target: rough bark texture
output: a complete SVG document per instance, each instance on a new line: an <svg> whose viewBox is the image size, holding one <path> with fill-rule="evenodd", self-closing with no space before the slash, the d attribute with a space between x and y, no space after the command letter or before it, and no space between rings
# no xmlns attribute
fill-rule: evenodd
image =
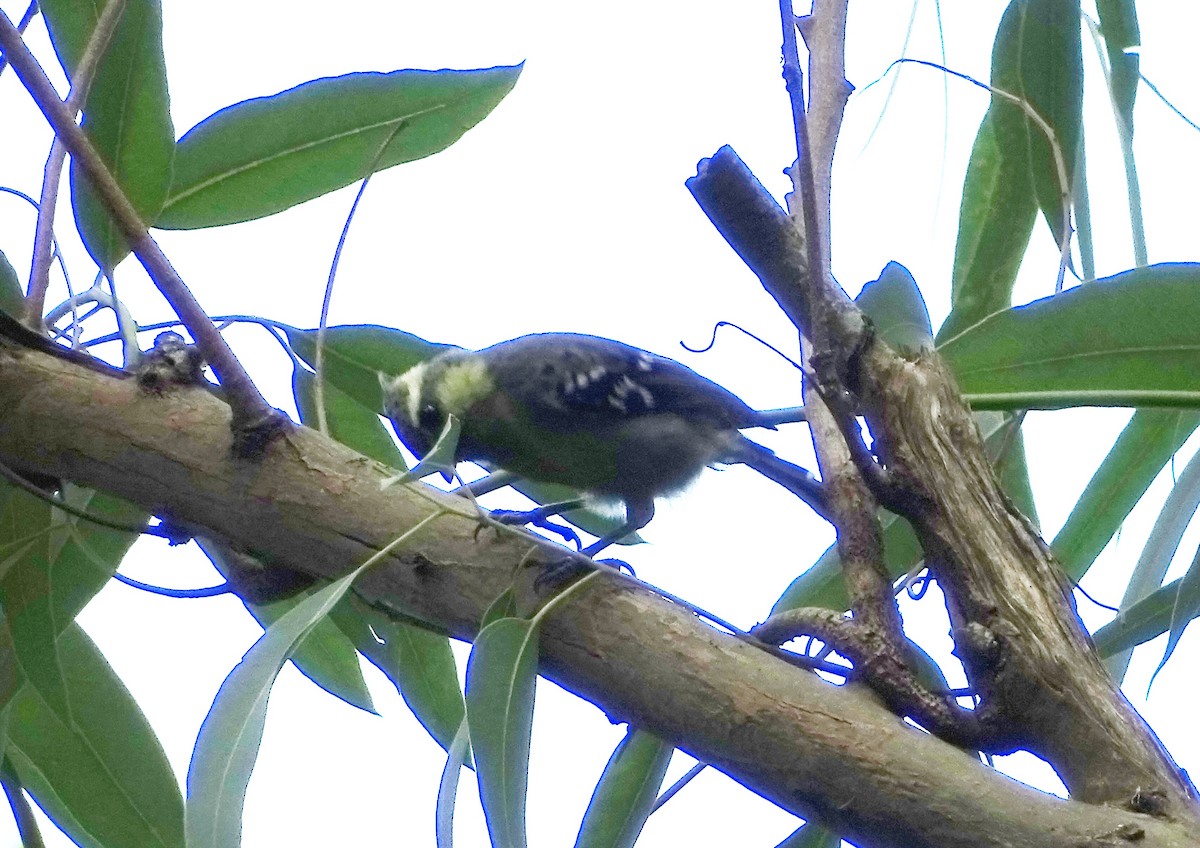
<svg viewBox="0 0 1200 848"><path fill-rule="evenodd" d="M542 670L552 679L594 701L611 715L654 731L799 816L814 815L862 844L900 848L988 846L1200 846L1200 839L1181 825L1127 811L1051 798L1003 777L947 744L907 726L857 687L835 687L745 643L710 630L684 609L616 577L605 577L549 617L542 641ZM471 508L422 486L378 487L386 472L374 463L301 427L272 443L259 462L231 458L230 409L205 391L186 389L160 397L141 392L133 381L117 379L48 355L0 347L0 461L25 470L54 474L108 491L279 564L326 578L342 574L437 507L452 511L364 577L358 591L371 603L468 639L486 607L509 583L514 565L525 557L531 565L562 557L562 549L519 532L481 532ZM524 598L531 601L532 567L520 576Z"/></svg>
<svg viewBox="0 0 1200 848"><path fill-rule="evenodd" d="M688 185L705 212L788 313L817 325L818 353L832 361L829 368L818 370L834 387L856 397L870 426L882 468L869 461L821 469L834 483L842 475L861 474L884 505L910 519L921 538L926 561L946 589L957 646L982 705L977 712L997 749L1025 748L1049 760L1076 799L1149 811L1200 828L1200 815L1193 789L1150 730L1109 679L1075 613L1068 587L1042 540L1001 491L969 411L949 374L933 355L913 362L872 338L855 306L818 274L798 281L786 275L795 268L803 272L803 244L790 220L728 147L702 164ZM770 255L776 250L790 251L791 259Z"/></svg>
<svg viewBox="0 0 1200 848"><path fill-rule="evenodd" d="M876 377L866 404L873 408L873 431L886 434L880 441L888 467L931 500L916 528L926 551L926 562L945 588L960 654L973 686L1000 732L1011 733L1011 747L1032 750L1055 765L1073 797L1092 802L1143 804L1154 797L1165 812L1195 809L1189 786L1147 725L1125 699L1098 658L1075 612L1071 587L1040 536L1005 496L984 451L982 441L948 370L933 356L910 361L881 349L863 363ZM983 650L970 647L981 639L987 644Z"/></svg>

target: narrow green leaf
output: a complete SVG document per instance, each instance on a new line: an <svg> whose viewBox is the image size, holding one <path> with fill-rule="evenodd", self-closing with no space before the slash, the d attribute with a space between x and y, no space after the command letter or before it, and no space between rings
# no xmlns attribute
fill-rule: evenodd
<svg viewBox="0 0 1200 848"><path fill-rule="evenodd" d="M1139 409L1133 416L1093 476L1061 529L1050 546L1070 579L1077 582L1084 575L1165 465L1200 424L1200 413L1189 411Z"/></svg>
<svg viewBox="0 0 1200 848"><path fill-rule="evenodd" d="M1169 583L1116 616L1112 621L1095 631L1092 636L1098 655L1107 658L1118 652L1141 644L1169 631L1175 618L1182 579Z"/></svg>
<svg viewBox="0 0 1200 848"><path fill-rule="evenodd" d="M435 809L435 836L437 848L453 848L453 824L459 780L462 768L470 755L468 724L465 715L447 751L447 760L440 780Z"/></svg>
<svg viewBox="0 0 1200 848"><path fill-rule="evenodd" d="M7 614L0 632L0 706L6 702L28 678L63 720L70 720L70 705L55 642L59 633L110 578L135 536L68 516L6 481L0 481L0 599ZM67 485L64 489L76 505L86 506L93 513L133 523L145 519L145 513L117 499Z"/></svg>
<svg viewBox="0 0 1200 848"><path fill-rule="evenodd" d="M840 836L816 824L806 823L799 828L777 845L776 848L840 848L841 840Z"/></svg>
<svg viewBox="0 0 1200 848"><path fill-rule="evenodd" d="M592 795L575 844L576 848L632 848L641 832L651 812L674 751L673 747L652 734L631 728L612 754Z"/></svg>
<svg viewBox="0 0 1200 848"><path fill-rule="evenodd" d="M4 253L0 250L0 311L14 317L20 318L24 313L24 293L16 272Z"/></svg>
<svg viewBox="0 0 1200 848"><path fill-rule="evenodd" d="M1187 528L1200 506L1200 453L1193 456L1179 476L1159 513L1131 575L1119 607L1123 610L1159 589ZM1128 667L1131 651L1124 651L1107 659L1106 664L1114 680L1122 683Z"/></svg>
<svg viewBox="0 0 1200 848"><path fill-rule="evenodd" d="M5 755L0 761L0 782L14 818L21 844L25 848L42 848L45 843L38 820L33 811L33 806L25 796L25 791L9 756ZM0 721L7 722L8 713L4 712L0 717ZM8 739L5 734L0 733L0 738Z"/></svg>
<svg viewBox="0 0 1200 848"><path fill-rule="evenodd" d="M314 593L276 620L230 673L222 685L202 725L189 766L187 781L186 831L188 848L235 848L240 845L242 812L246 791L261 741L270 691L281 668L299 643L348 591L354 579L370 564L371 560Z"/></svg>
<svg viewBox="0 0 1200 848"><path fill-rule="evenodd" d="M486 629L490 624L505 618L517 617L517 610L515 590L510 586L489 604L485 610L480 623L480 630Z"/></svg>
<svg viewBox="0 0 1200 848"><path fill-rule="evenodd" d="M877 279L865 284L855 301L872 322L880 338L890 345L901 350L913 352L933 349L933 335L928 309L915 280L908 269L899 263L892 261L886 265Z"/></svg>
<svg viewBox="0 0 1200 848"><path fill-rule="evenodd" d="M71 622L59 637L59 649L73 703L73 725L63 724L32 687L24 687L10 706L8 753L24 785L59 826L79 844L87 846L138 846L172 848L183 847L183 805L176 779L159 742L136 703L83 630Z"/></svg>
<svg viewBox="0 0 1200 848"><path fill-rule="evenodd" d="M399 375L450 346L432 343L414 335L391 328L375 325L345 325L327 328L325 339L324 371L326 380L366 408L383 413L383 402L378 374ZM296 354L315 371L317 330L304 330L281 325Z"/></svg>
<svg viewBox="0 0 1200 848"><path fill-rule="evenodd" d="M1071 189L1082 120L1083 74L1079 0L1014 0L1007 9L1000 24L993 53L993 85L1024 99L1053 129L1066 171L1066 184L1061 181L1049 141L1044 133L1020 109L1013 115L1020 135L1011 142L1026 148L1029 159L1029 172L1035 195L1058 244L1068 230L1062 196Z"/></svg>
<svg viewBox="0 0 1200 848"><path fill-rule="evenodd" d="M319 687L349 704L370 713L375 713L373 702L363 677L355 646L331 620L322 619L299 643L289 659L301 672ZM318 589L314 584L293 594L267 603L253 603L241 597L243 604L254 619L265 629ZM218 571L228 579L234 570L232 564L226 561L227 550L221 545L199 537L196 542Z"/></svg>
<svg viewBox="0 0 1200 848"><path fill-rule="evenodd" d="M12 493L5 507L3 537L15 542L28 541L7 557L0 568L5 573L0 583L0 604L4 612L4 634L16 660L22 678L35 688L44 702L65 725L71 725L71 708L66 683L57 648L57 636L67 622L57 622L53 606L51 571L54 561L51 545L51 533L55 523L49 504L24 491Z"/></svg>
<svg viewBox="0 0 1200 848"><path fill-rule="evenodd" d="M324 390L325 410L330 436L339 442L381 463L400 470L408 468L393 438L389 435L376 411L361 404L331 383L327 381ZM297 365L293 372L293 390L302 423L315 428L317 418L315 387L315 374Z"/></svg>
<svg viewBox="0 0 1200 848"><path fill-rule="evenodd" d="M1198 550L1189 569L1180 580L1174 603L1172 607L1168 641L1159 664L1153 673L1147 686L1147 694L1158 674L1165 666L1172 655L1184 630L1200 612L1200 550Z"/></svg>
<svg viewBox="0 0 1200 848"><path fill-rule="evenodd" d="M952 311L936 334L939 343L996 311L1009 306L1018 269L1029 242L1038 210L1030 182L1026 148L1012 142L1012 125L1019 120L1017 107L995 98L976 135L963 189L952 279Z"/></svg>
<svg viewBox="0 0 1200 848"><path fill-rule="evenodd" d="M1104 39L1110 69L1109 88L1111 98L1118 113L1125 121L1131 133L1133 125L1133 110L1139 78L1139 56L1133 49L1140 45L1140 35L1135 2L1131 0L1096 0L1101 33Z"/></svg>
<svg viewBox="0 0 1200 848"><path fill-rule="evenodd" d="M1134 138L1134 107L1137 89L1140 79L1140 61L1136 48L1141 43L1135 3L1131 0L1096 0L1100 30L1104 40L1108 61L1107 81L1115 118L1126 178L1135 264L1140 266L1148 263L1141 195L1133 144Z"/></svg>
<svg viewBox="0 0 1200 848"><path fill-rule="evenodd" d="M158 215L170 186L175 134L170 116L162 38L161 9L158 0L126 0L124 11L93 78L84 107L83 128L143 221L152 222ZM127 243L73 160L71 171L72 201L80 234L92 258L103 268L110 271L129 251ZM41 4L58 57L71 77L105 4L103 0L49 0Z"/></svg>
<svg viewBox="0 0 1200 848"><path fill-rule="evenodd" d="M1200 279L1200 264L1162 264L1132 270L1019 307L994 314L943 343L938 349L954 369L965 397L977 409L1030 408L1058 408L1080 405L1200 407L1200 387L1194 377L1200 370L1200 347L1195 330L1200 320L1200 297L1195 296Z"/></svg>
<svg viewBox="0 0 1200 848"><path fill-rule="evenodd" d="M465 708L454 655L447 637L416 626L397 621L359 603L352 596L334 609L331 618L365 657L388 677L420 723L444 749L449 750L465 717Z"/></svg>
<svg viewBox="0 0 1200 848"><path fill-rule="evenodd" d="M526 848L525 807L538 655L537 625L524 619L504 618L491 623L480 632L473 646L466 673L466 705L471 741L475 756L480 795L492 844L509 848Z"/></svg>
<svg viewBox="0 0 1200 848"><path fill-rule="evenodd" d="M156 226L171 229L190 229L245 221L269 215L361 180L374 160L378 170L431 155L447 147L486 116L515 85L521 66L475 70L399 71L388 73L357 73L312 81L272 96L243 101L219 111L188 131L178 142L174 183Z"/></svg>

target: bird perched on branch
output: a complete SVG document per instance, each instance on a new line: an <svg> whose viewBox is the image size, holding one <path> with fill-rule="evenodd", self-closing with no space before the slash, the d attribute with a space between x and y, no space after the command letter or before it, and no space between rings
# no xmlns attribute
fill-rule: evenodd
<svg viewBox="0 0 1200 848"><path fill-rule="evenodd" d="M823 513L825 497L821 484L809 473L742 435L741 429L775 426L733 394L678 362L612 340L579 334L549 333L523 336L477 351L454 348L442 352L398 376L380 375L386 411L400 439L418 457L428 454L451 414L462 423L454 460L475 462L490 470L503 469L531 480L565 485L600 498L624 502L626 522L582 552L590 556L644 526L653 518L655 498L681 491L709 465L743 463L784 487Z"/></svg>

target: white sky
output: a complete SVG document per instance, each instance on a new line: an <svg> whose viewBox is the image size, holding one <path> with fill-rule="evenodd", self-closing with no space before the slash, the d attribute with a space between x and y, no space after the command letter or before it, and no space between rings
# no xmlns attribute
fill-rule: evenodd
<svg viewBox="0 0 1200 848"><path fill-rule="evenodd" d="M516 88L491 116L445 153L380 174L367 191L343 258L330 321L384 323L442 341L477 347L531 331L571 330L615 337L686 361L760 408L797 401L795 371L755 345L730 333L706 356L686 354L677 342L702 343L717 320L737 321L789 351L795 333L699 210L683 185L699 160L729 142L779 198L788 187L781 170L794 159L787 102L779 71L777 5L703 1L687 4L422 3L212 2L165 4L167 65L177 134L222 106L324 76L359 70L470 68L528 61ZM906 3L855 0L848 31L848 77L860 90L850 101L835 169L833 271L852 294L892 259L908 265L924 291L936 324L947 313L958 197L974 133L987 104L983 91L951 79L947 103L936 71L908 66L872 140L889 84L862 90L899 56L910 9ZM359 713L316 688L288 666L274 691L260 760L247 800L244 845L433 845L433 807L443 756L379 675L367 670L382 719ZM830 544L833 534L770 483L740 468L706 475L690 492L662 505L644 546L626 552L640 576L744 626L762 619L785 585ZM197 730L221 681L260 632L235 599L164 600L113 584L80 617L147 713L182 780ZM315 326L328 266L353 188L262 221L209 231L159 234L161 244L208 311L258 314L302 326ZM596 709L544 681L539 684L528 811L531 846L571 844L595 781L623 731ZM1138 150L1151 261L1195 259L1196 135L1143 88L1137 107ZM774 845L798 824L794 818L709 770L649 821L643 845ZM1128 413L1088 410L1030 415L1026 432L1039 509L1048 537L1056 531ZM1084 40L1089 73L1087 140L1098 266L1102 276L1132 265L1120 164L1090 41ZM1190 632L1145 704L1141 699L1162 640L1136 655L1127 690L1184 767L1200 764L1200 741L1179 705L1191 698L1196 637ZM1142 24L1144 72L1190 116L1200 115L1194 35L1200 14L1191 4L1172 4L1170 17L1151 6ZM0 182L36 195L50 133L9 70L0 79ZM986 79L994 30L1004 2L943 3L948 66ZM148 538L121 569L135 578L175 586L209 585L218 579L194 546L174 551ZM1141 506L1086 580L1093 594L1115 603L1157 508ZM273 404L292 410L287 360L260 330L245 327L228 334ZM34 216L12 198L0 197L0 246L24 276ZM1022 301L1052 293L1057 256L1041 223L1017 288ZM143 325L169 316L135 262L118 270L121 293ZM458 844L483 845L487 839L469 776L459 795ZM939 60L933 5L921 3L908 56ZM944 614L926 600L911 628L927 644L946 646ZM58 220L76 285L86 286L93 272L64 213ZM807 462L806 433L793 427L769 441L783 456ZM56 80L61 78L39 21L27 37ZM1020 765L1022 776L1052 789L1056 781L1044 766ZM12 825L0 820L0 846L19 844ZM1200 541L1195 530L1183 540L1184 559ZM1090 626L1107 619L1080 602ZM5 0L3 9L15 20L24 4ZM667 781L691 765L679 755ZM48 827L49 846L70 844ZM1153 491L1160 501L1170 483L1162 478Z"/></svg>

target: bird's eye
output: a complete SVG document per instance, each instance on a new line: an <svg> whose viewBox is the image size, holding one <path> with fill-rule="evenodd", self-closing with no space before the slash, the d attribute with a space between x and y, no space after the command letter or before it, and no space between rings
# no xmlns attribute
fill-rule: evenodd
<svg viewBox="0 0 1200 848"><path fill-rule="evenodd" d="M436 407L431 404L426 404L420 409L418 422L422 429L433 431L437 431L443 426L444 422Z"/></svg>

